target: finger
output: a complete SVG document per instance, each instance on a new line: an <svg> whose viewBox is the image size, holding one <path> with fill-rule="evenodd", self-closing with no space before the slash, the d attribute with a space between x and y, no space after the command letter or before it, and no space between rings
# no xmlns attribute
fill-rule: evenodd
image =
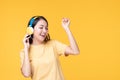
<svg viewBox="0 0 120 80"><path fill-rule="evenodd" d="M26 34L24 37L24 39L27 39L31 37L31 35Z"/></svg>
<svg viewBox="0 0 120 80"><path fill-rule="evenodd" d="M67 22L68 20L69 19L65 18L64 21Z"/></svg>
<svg viewBox="0 0 120 80"><path fill-rule="evenodd" d="M29 41L29 39L26 39L25 42L28 43Z"/></svg>
<svg viewBox="0 0 120 80"><path fill-rule="evenodd" d="M30 38L31 36L32 35L27 35L26 38Z"/></svg>
<svg viewBox="0 0 120 80"><path fill-rule="evenodd" d="M69 22L70 21L69 18L64 18L63 22L64 21L65 22Z"/></svg>
<svg viewBox="0 0 120 80"><path fill-rule="evenodd" d="M30 35L26 34L25 34L24 38Z"/></svg>
<svg viewBox="0 0 120 80"><path fill-rule="evenodd" d="M68 23L70 23L70 19L68 19Z"/></svg>
<svg viewBox="0 0 120 80"><path fill-rule="evenodd" d="M29 35L25 35L23 41L24 43L28 42L28 41L30 37Z"/></svg>

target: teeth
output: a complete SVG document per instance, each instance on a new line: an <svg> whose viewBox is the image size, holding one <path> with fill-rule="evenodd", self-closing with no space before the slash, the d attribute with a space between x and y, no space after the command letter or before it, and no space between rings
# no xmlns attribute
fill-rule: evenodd
<svg viewBox="0 0 120 80"><path fill-rule="evenodd" d="M45 35L40 35L43 37L45 37Z"/></svg>
<svg viewBox="0 0 120 80"><path fill-rule="evenodd" d="M43 34L41 35L40 33L40 36L45 37L45 34Z"/></svg>

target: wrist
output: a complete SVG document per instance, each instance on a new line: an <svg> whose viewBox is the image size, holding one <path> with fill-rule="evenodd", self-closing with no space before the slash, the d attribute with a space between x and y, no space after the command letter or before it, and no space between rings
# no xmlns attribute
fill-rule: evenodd
<svg viewBox="0 0 120 80"><path fill-rule="evenodd" d="M67 32L70 31L70 28L68 27L63 29Z"/></svg>
<svg viewBox="0 0 120 80"><path fill-rule="evenodd" d="M26 45L24 48L25 51L28 51L29 49Z"/></svg>
<svg viewBox="0 0 120 80"><path fill-rule="evenodd" d="M24 48L24 55L27 56L28 56L29 51L28 48Z"/></svg>

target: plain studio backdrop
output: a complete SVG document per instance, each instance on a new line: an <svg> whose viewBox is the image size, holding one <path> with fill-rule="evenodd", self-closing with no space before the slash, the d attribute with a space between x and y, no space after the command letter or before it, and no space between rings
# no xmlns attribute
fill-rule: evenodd
<svg viewBox="0 0 120 80"><path fill-rule="evenodd" d="M120 1L118 0L1 0L0 3L0 80L32 80L29 78L24 78L21 73L20 68L20 58L19 53L22 48L23 48L23 44L22 41L26 31L27 24L30 18L35 15L41 15L46 17L49 23L49 32L52 39L56 39L64 43L69 44L69 43L68 39L64 30L61 26L61 18L66 17L70 18L71 22L71 23L70 27L81 51L80 55L75 56L63 57L65 56L60 56L60 60L63 72L66 80L120 80Z"/></svg>

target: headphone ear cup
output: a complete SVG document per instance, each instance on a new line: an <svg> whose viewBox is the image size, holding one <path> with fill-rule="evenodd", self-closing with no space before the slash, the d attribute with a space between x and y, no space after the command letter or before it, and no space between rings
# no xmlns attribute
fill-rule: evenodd
<svg viewBox="0 0 120 80"><path fill-rule="evenodd" d="M31 27L27 27L27 34L29 35L33 34L33 28Z"/></svg>

